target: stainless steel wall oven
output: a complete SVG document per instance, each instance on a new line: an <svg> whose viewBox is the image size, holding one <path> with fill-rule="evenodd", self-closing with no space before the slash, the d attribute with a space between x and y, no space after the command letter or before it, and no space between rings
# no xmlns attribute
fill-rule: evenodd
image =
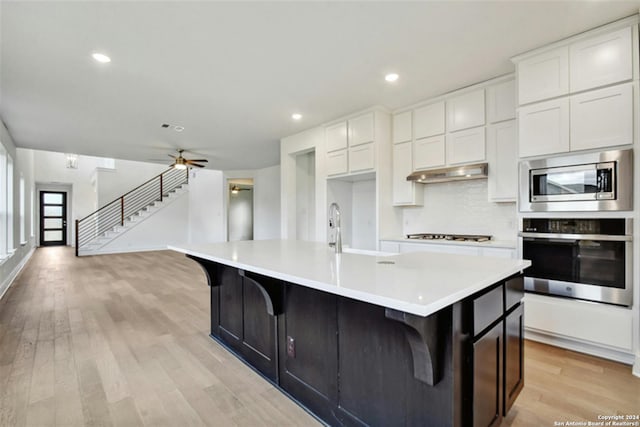
<svg viewBox="0 0 640 427"><path fill-rule="evenodd" d="M523 229L519 234L522 238L523 259L532 260L532 266L525 271L525 290L532 292L628 306L632 304L632 219L622 218L551 219L545 218L523 218Z"/></svg>
<svg viewBox="0 0 640 427"><path fill-rule="evenodd" d="M580 154L571 156L525 161L520 164L520 210L525 212L530 211L622 211L633 209L633 168L632 149Z"/></svg>

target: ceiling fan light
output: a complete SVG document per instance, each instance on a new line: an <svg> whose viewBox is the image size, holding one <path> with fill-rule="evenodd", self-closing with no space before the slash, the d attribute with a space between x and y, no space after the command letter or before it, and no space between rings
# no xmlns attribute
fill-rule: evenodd
<svg viewBox="0 0 640 427"><path fill-rule="evenodd" d="M178 169L183 170L187 168L187 165L183 163L176 163L174 166L175 169Z"/></svg>

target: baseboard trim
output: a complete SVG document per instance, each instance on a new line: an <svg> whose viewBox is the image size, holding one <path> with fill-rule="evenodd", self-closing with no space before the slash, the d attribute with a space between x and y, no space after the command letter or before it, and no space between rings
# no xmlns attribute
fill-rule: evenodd
<svg viewBox="0 0 640 427"><path fill-rule="evenodd" d="M636 357L632 352L628 352L623 349L618 349L579 340L574 338L553 334L543 331L527 328L525 328L525 338L530 340L539 342L598 357L611 360L629 365L634 365L634 375L640 376L640 357Z"/></svg>
<svg viewBox="0 0 640 427"><path fill-rule="evenodd" d="M632 372L634 376L639 377L640 377L640 354L638 355L636 355L634 364Z"/></svg>
<svg viewBox="0 0 640 427"><path fill-rule="evenodd" d="M36 247L33 247L23 258L19 264L13 269L9 275L3 282L0 286L0 300L2 300L9 289L13 284L15 280L24 267L31 258L31 257L35 251Z"/></svg>
<svg viewBox="0 0 640 427"><path fill-rule="evenodd" d="M120 249L106 250L104 251L100 250L83 252L82 249L79 254L80 257L85 256L103 255L118 254L131 253L142 252L155 251L168 250L168 245L162 245L157 247L135 248Z"/></svg>

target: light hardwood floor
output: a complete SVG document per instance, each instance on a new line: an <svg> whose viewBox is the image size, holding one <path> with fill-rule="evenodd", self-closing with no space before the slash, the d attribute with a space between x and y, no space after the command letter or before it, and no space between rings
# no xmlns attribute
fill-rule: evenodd
<svg viewBox="0 0 640 427"><path fill-rule="evenodd" d="M229 426L234 425L263 426L320 425L312 417L209 338L209 299L205 278L198 265L179 254L167 251L75 258L70 247L39 248L0 304L0 426L45 425L72 426L76 425L169 426L200 425ZM503 425L524 426L553 425L554 421L595 421L599 414L640 414L640 379L631 376L630 367L527 341L526 350L526 386Z"/></svg>

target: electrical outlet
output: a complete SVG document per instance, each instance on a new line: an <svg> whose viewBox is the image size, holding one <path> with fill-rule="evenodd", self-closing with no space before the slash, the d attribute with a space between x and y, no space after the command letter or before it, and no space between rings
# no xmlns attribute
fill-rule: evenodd
<svg viewBox="0 0 640 427"><path fill-rule="evenodd" d="M293 358L295 358L295 340L292 336L287 336L287 353L288 357Z"/></svg>

